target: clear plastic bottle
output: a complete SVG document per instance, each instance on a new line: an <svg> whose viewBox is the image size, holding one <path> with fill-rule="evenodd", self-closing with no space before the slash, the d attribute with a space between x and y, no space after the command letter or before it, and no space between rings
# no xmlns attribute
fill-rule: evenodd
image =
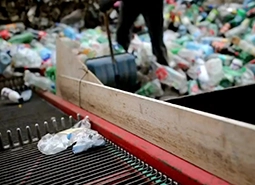
<svg viewBox="0 0 255 185"><path fill-rule="evenodd" d="M231 29L225 33L225 37L230 38L234 37L235 36L239 35L246 32L248 27L249 27L250 20L249 19L245 19L242 23L242 24L238 26Z"/></svg>
<svg viewBox="0 0 255 185"><path fill-rule="evenodd" d="M215 54L210 55L205 59L208 60L215 58L219 58L222 62L224 66L229 66L234 58L234 56L229 55L219 54L215 53Z"/></svg>
<svg viewBox="0 0 255 185"><path fill-rule="evenodd" d="M221 81L224 76L222 62L221 60L216 58L217 59L212 59L208 60L205 64L208 74L210 78L209 83L210 86L214 86L218 85L220 81Z"/></svg>
<svg viewBox="0 0 255 185"><path fill-rule="evenodd" d="M31 71L26 70L24 76L24 80L27 86L28 85L29 85L37 87L43 90L53 91L55 88L55 84L49 79L45 77L39 76L35 74L30 72Z"/></svg>
<svg viewBox="0 0 255 185"><path fill-rule="evenodd" d="M41 43L34 40L31 42L31 46L33 46L42 59L44 61L45 61L51 58L51 51L43 46Z"/></svg>
<svg viewBox="0 0 255 185"><path fill-rule="evenodd" d="M173 49L172 52L173 54L177 54L177 55L191 63L192 62L194 62L196 58L201 57L203 57L203 51L201 50L191 50L184 48L175 48L177 49Z"/></svg>
<svg viewBox="0 0 255 185"><path fill-rule="evenodd" d="M186 93L188 91L187 80L186 75L179 72L169 67L165 66L157 65L156 74L157 78L161 81L160 82L176 89L182 94Z"/></svg>
<svg viewBox="0 0 255 185"><path fill-rule="evenodd" d="M248 42L244 40L242 40L238 37L233 37L232 39L232 43L238 46L244 51L254 56L255 56L255 46L254 46Z"/></svg>

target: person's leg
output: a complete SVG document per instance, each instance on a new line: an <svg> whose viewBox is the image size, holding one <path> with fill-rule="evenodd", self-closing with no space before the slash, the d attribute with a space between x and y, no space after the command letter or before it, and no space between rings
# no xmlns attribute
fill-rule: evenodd
<svg viewBox="0 0 255 185"><path fill-rule="evenodd" d="M139 7L135 5L133 0L129 0L125 1L122 1L120 6L121 6L119 18L119 23L117 31L117 42L127 51L130 44L131 36L131 29L133 25L134 22L140 13Z"/></svg>
<svg viewBox="0 0 255 185"><path fill-rule="evenodd" d="M167 50L163 40L163 13L163 0L147 0L147 4L143 7L142 12L143 15L148 29L151 40L153 53L157 58L158 63L165 65L168 65L168 61Z"/></svg>

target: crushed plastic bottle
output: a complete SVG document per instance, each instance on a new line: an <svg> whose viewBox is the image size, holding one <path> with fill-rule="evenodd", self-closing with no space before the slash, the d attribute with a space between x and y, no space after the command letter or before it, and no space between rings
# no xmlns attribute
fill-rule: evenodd
<svg viewBox="0 0 255 185"><path fill-rule="evenodd" d="M51 155L56 154L65 150L69 147L73 145L72 150L74 154L84 152L91 148L96 147L103 146L105 145L105 141L104 139L98 132L91 129L91 124L90 124L88 116L87 115L84 119L77 123L71 128L54 134L47 134L41 138L37 145L38 150L42 153L46 155Z"/></svg>

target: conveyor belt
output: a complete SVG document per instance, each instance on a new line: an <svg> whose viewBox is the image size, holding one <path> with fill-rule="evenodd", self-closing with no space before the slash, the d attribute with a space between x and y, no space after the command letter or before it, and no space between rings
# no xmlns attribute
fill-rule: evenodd
<svg viewBox="0 0 255 185"><path fill-rule="evenodd" d="M78 155L73 155L70 149L55 155L46 156L40 153L36 146L36 139L45 133L44 126L44 120L50 121L51 117L56 117L58 121L58 127L61 131L60 117L68 118L65 114L43 100L34 94L32 100L26 103L20 108L16 105L0 105L1 120L0 127L0 131L2 135L3 144L9 144L9 148L0 152L0 184L8 185L9 184L37 185L50 184L62 185L67 184L73 185L96 184L122 185L131 184L135 185L142 184L172 184L177 185L178 183L172 180L125 151L107 139L107 145L100 148L91 150ZM19 139L16 128L20 128L23 139ZM65 119L66 127L70 127L71 123ZM55 129L49 121L49 131ZM13 145L13 142L20 142L23 146L17 145ZM23 145L25 140L29 140L31 144L27 144ZM38 122L37 130L33 125ZM10 130L7 135L6 130ZM9 138L7 137L9 133Z"/></svg>

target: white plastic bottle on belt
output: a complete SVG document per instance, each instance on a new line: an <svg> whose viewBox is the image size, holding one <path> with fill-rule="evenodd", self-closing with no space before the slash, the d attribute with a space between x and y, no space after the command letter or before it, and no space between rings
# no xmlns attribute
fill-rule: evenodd
<svg viewBox="0 0 255 185"><path fill-rule="evenodd" d="M43 90L47 90L50 91L54 89L55 88L55 84L49 79L45 77L39 76L35 74L30 72L31 71L26 70L24 76L24 80L26 84L27 85L31 85L39 88Z"/></svg>
<svg viewBox="0 0 255 185"><path fill-rule="evenodd" d="M1 92L1 96L7 99L8 99L13 102L17 103L21 103L23 102L23 98L21 97L19 93L9 88L6 88L6 87L2 89Z"/></svg>

